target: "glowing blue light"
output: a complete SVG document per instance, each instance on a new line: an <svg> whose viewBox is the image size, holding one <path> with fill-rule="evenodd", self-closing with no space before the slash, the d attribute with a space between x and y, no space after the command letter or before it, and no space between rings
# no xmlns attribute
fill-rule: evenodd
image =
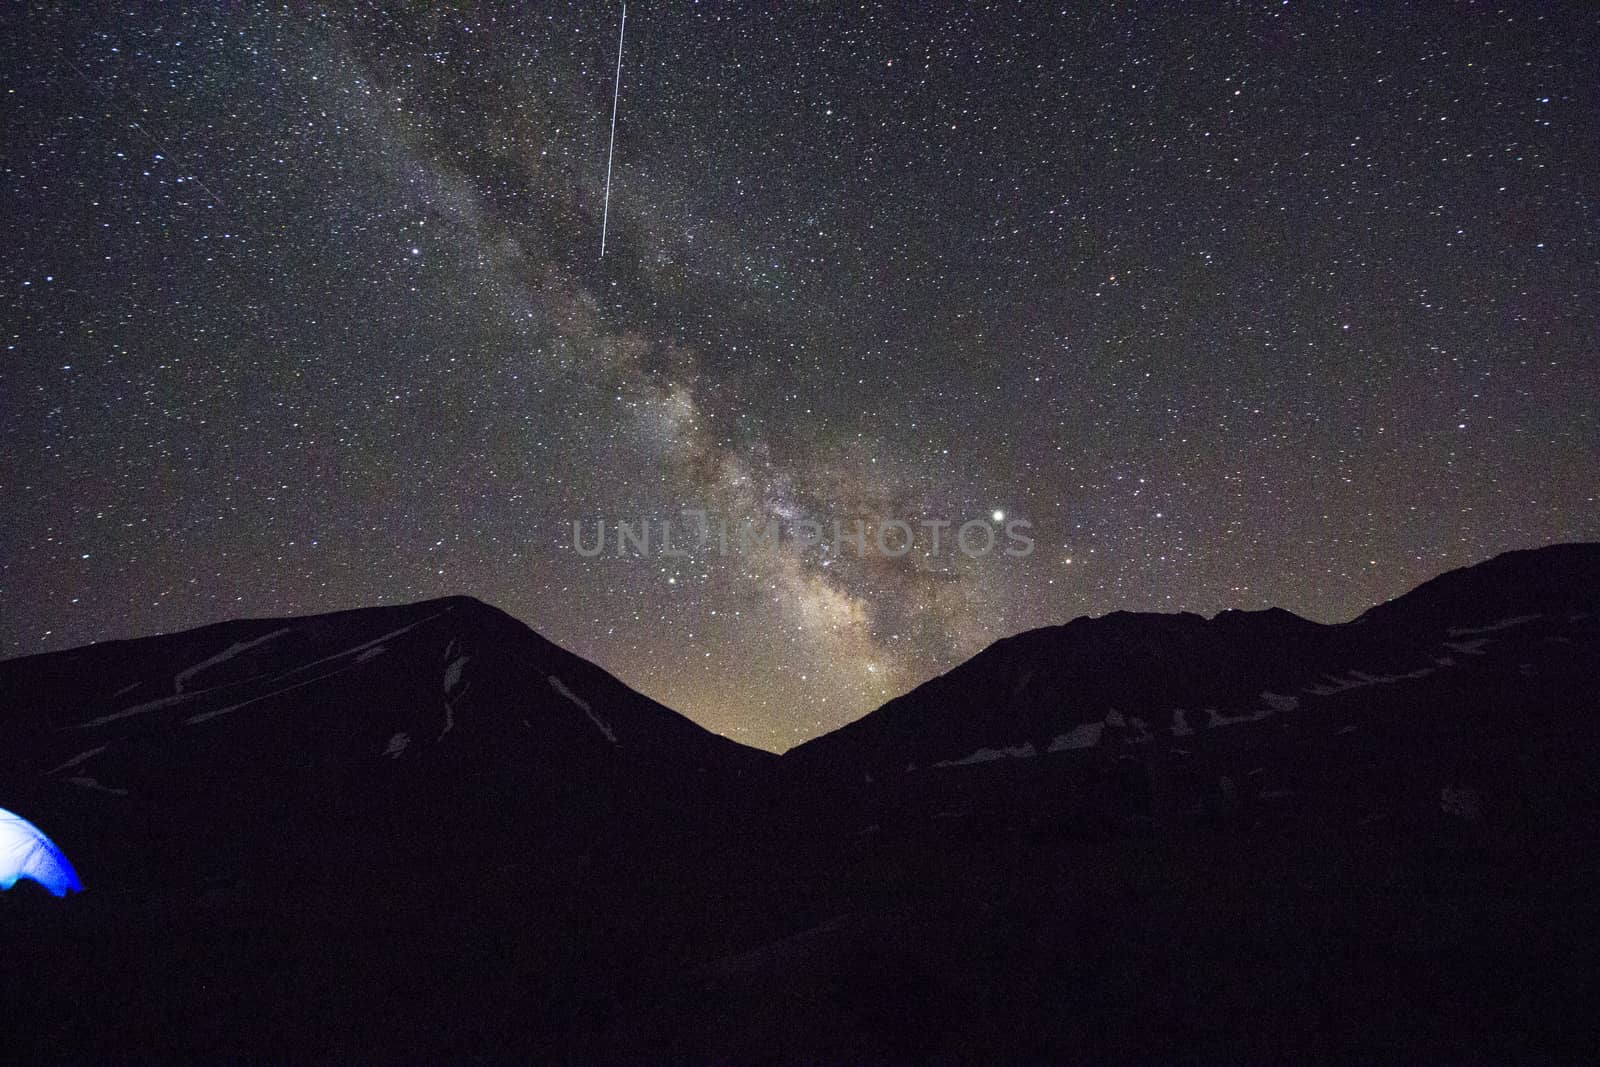
<svg viewBox="0 0 1600 1067"><path fill-rule="evenodd" d="M78 892L83 888L74 869L63 853L34 825L10 811L0 808L0 890L10 890L18 879L27 878L36 881L55 896L62 897L69 891Z"/></svg>

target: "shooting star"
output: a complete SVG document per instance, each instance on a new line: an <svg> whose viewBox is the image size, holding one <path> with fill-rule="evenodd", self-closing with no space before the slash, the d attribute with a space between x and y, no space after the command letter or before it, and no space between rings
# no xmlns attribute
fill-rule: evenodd
<svg viewBox="0 0 1600 1067"><path fill-rule="evenodd" d="M611 122L610 143L608 154L601 241L600 258L604 256L609 210L609 195L615 143L615 131L620 91L620 78L626 22L626 3L622 7L621 27L619 31L619 40L614 89L613 112Z"/></svg>

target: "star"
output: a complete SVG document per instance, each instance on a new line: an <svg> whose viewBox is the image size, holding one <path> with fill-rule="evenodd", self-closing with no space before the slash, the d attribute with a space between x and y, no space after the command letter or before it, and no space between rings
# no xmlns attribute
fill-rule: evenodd
<svg viewBox="0 0 1600 1067"><path fill-rule="evenodd" d="M1115 611L1283 607L1323 622L1344 619L1452 566L1551 541L1600 538L1590 291L1600 239L1584 190L1600 162L1581 107L1593 91L1570 49L1592 31L1586 14L1507 10L1491 35L1480 19L1435 20L1376 49L1349 49L1349 4L1277 6L1270 46L1254 9L1221 7L1203 39L1123 13L1031 8L816 12L793 4L744 19L671 4L629 13L609 213L604 180L621 36L617 8L575 5L510 23L480 5L329 8L326 18L223 6L22 20L2 38L12 204L4 372L8 537L0 595L0 649L15 655L253 616L304 614L466 593L492 603L707 727L777 750L849 721L1010 633ZM1030 521L1037 558L960 553L957 532L985 515L993 526ZM876 530L895 519L915 532L914 552L878 552ZM607 523L605 553L574 551L573 520ZM649 552L615 552L617 523L652 524ZM712 537L685 536L682 508L705 512ZM831 542L862 519L869 551ZM830 548L795 543L800 524L815 523ZM659 552L667 519L683 558Z"/></svg>

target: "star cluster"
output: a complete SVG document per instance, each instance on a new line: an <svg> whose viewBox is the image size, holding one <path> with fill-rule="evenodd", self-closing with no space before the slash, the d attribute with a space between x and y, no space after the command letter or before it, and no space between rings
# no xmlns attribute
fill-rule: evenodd
<svg viewBox="0 0 1600 1067"><path fill-rule="evenodd" d="M632 5L628 14L605 258L598 257L619 9L610 5L392 4L9 9L0 19L8 253L1 262L0 652L13 656L246 615L306 613L467 592L495 604L709 728L776 750L841 724L1007 634L1090 612L1280 606L1333 622L1438 572L1510 548L1600 536L1600 364L1594 286L1600 275L1600 13L1584 6L1299 4L1272 1L1169 9L1116 5ZM736 551L689 539L681 553L579 553L572 524L681 521L683 508L728 520L866 523L1021 519L1031 524L1031 554L883 553L781 540Z"/></svg>

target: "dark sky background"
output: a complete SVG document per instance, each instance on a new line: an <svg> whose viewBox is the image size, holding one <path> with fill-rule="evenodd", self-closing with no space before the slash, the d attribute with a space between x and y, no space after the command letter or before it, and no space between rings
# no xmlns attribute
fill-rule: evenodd
<svg viewBox="0 0 1600 1067"><path fill-rule="evenodd" d="M619 12L618 4L111 5L7 6L0 20L5 255L0 258L0 651L7 657L251 615L309 613L467 592L493 603L711 729L776 750L843 723L1007 634L1088 613L1278 607L1337 621L1439 572L1507 549L1600 536L1600 8L1590 5L1222 3L1183 6L682 3L629 5L606 254L598 258ZM1030 520L1033 554L867 556L796 547L585 559L573 550L572 520L671 519L685 506L728 518Z"/></svg>

